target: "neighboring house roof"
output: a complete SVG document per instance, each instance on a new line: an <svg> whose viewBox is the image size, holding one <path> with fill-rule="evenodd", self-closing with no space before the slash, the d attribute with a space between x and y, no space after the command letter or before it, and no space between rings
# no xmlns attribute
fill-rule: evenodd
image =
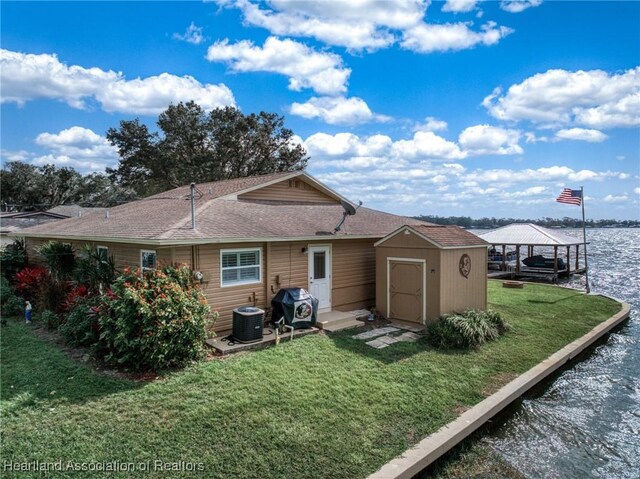
<svg viewBox="0 0 640 479"><path fill-rule="evenodd" d="M189 185L143 199L108 209L105 214L84 216L30 228L25 234L31 237L51 237L75 239L98 239L114 241L156 244L193 244L214 242L313 239L329 235L333 238L380 237L405 224L427 224L419 220L390 214L362 207L358 209L356 214L348 217L338 234L332 234L342 217L344 209L339 202L347 200L302 171L259 176L197 185L199 194L196 200L196 229L191 229L191 207L189 199ZM238 201L237 195L296 177L302 179L336 200L336 204L303 204Z"/></svg>
<svg viewBox="0 0 640 479"><path fill-rule="evenodd" d="M106 208L87 207L83 207L79 205L73 204L68 205L60 205L53 208L47 210L47 213L52 213L64 216L65 217L78 217L86 215L86 214L103 213Z"/></svg>
<svg viewBox="0 0 640 479"><path fill-rule="evenodd" d="M27 218L42 217L59 219L63 219L69 217L67 216L56 212L48 211L26 211L22 212L0 212L0 219L16 219Z"/></svg>
<svg viewBox="0 0 640 479"><path fill-rule="evenodd" d="M585 243L581 239L565 234L559 231L550 229L530 223L517 223L505 226L489 232L478 235L490 244L521 245L546 246L567 246L581 244Z"/></svg>
<svg viewBox="0 0 640 479"><path fill-rule="evenodd" d="M382 244L393 237L405 231L410 231L414 233L435 246L444 249L454 249L468 247L487 247L488 243L476 235L457 226L425 224L408 224L394 231L376 243L375 246Z"/></svg>

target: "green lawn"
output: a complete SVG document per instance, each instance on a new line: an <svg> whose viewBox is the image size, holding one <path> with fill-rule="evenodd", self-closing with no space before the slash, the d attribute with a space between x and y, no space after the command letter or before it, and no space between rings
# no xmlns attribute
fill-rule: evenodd
<svg viewBox="0 0 640 479"><path fill-rule="evenodd" d="M142 477L299 478L364 478L414 443L454 418L458 412L482 400L484 394L517 374L523 372L618 311L618 303L599 297L587 297L574 291L542 285L526 285L524 290L504 290L499 282L489 282L491 307L503 313L513 328L505 337L474 352L438 352L424 342L396 344L378 351L350 338L354 330L331 335L312 335L263 350L235 355L226 359L203 362L152 383L139 383L104 377L72 361L54 345L36 338L26 325L12 320L1 331L1 439L0 476L5 477L45 477L39 473L11 473L1 469L6 461L74 462L113 461L140 463L151 460L151 470ZM203 463L204 472L153 472L155 461ZM56 473L52 477L80 477L80 473ZM139 473L120 473L109 477L139 477Z"/></svg>

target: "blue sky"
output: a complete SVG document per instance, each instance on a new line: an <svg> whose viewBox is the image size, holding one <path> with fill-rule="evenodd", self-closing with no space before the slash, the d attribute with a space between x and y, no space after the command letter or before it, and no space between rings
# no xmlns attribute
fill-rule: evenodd
<svg viewBox="0 0 640 479"><path fill-rule="evenodd" d="M286 116L286 123L309 152L309 172L352 200L362 200L367 206L405 215L425 214L512 217L579 217L579 209L553 201L563 187L585 187L588 217L597 218L640 219L640 2L569 2L530 0L521 2L458 0L448 2L351 0L269 1L223 0L208 2L1 2L2 161L20 160L38 165L49 163L73 167L85 173L117 165L117 155L104 138L107 129L136 116L151 126L168 103L193 99L208 109L233 104L245 112L272 111Z"/></svg>

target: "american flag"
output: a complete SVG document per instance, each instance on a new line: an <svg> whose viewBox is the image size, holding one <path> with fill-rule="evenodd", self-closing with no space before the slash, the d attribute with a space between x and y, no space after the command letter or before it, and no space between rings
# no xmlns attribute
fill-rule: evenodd
<svg viewBox="0 0 640 479"><path fill-rule="evenodd" d="M556 199L557 202L575 205L581 205L582 199L582 190L573 190L569 188L564 188L560 195Z"/></svg>

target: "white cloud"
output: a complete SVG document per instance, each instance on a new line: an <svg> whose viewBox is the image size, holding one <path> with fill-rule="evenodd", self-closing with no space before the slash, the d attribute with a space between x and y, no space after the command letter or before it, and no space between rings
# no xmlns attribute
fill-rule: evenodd
<svg viewBox="0 0 640 479"><path fill-rule="evenodd" d="M0 54L0 81L2 85L2 102L12 102L23 106L27 101L43 98L63 101L75 108L87 108L87 100L93 99L99 102L105 111L141 114L158 114L172 103L181 101L194 100L207 109L235 104L232 92L224 85L202 84L190 76L180 77L166 73L142 79L126 80L122 74L97 68L86 68L76 65L68 66L60 62L55 54L27 54L1 49Z"/></svg>
<svg viewBox="0 0 640 479"><path fill-rule="evenodd" d="M282 74L289 77L289 89L299 91L304 88L310 88L323 95L335 95L345 93L347 89L347 83L351 70L343 66L342 58L338 55L330 53L319 52L301 43L288 39L281 40L274 37L268 37L262 47L254 45L252 41L244 40L231 45L227 39L216 42L210 46L207 55L207 60L226 63L234 72L253 72L262 71Z"/></svg>
<svg viewBox="0 0 640 479"><path fill-rule="evenodd" d="M50 155L39 156L32 159L29 163L36 166L44 166L50 164L52 164L60 168L63 167L68 167L73 168L82 173L99 172L104 172L105 168L110 165L108 163L91 160L80 160L69 157L65 155L58 155L48 154Z"/></svg>
<svg viewBox="0 0 640 479"><path fill-rule="evenodd" d="M633 191L637 194L640 195L640 187L635 187Z"/></svg>
<svg viewBox="0 0 640 479"><path fill-rule="evenodd" d="M203 85L193 77L189 76L180 77L166 73L162 74L145 78L111 83L106 85L104 89L96 93L96 97L101 103L104 110L110 112L119 112L148 115L156 115L165 110L169 104L181 102L194 101L208 111L218 107L231 106L235 104L232 92L225 84L214 85L210 84Z"/></svg>
<svg viewBox="0 0 640 479"><path fill-rule="evenodd" d="M412 131L447 131L448 125L446 121L436 119L436 118L430 116L426 117L424 122L416 124Z"/></svg>
<svg viewBox="0 0 640 479"><path fill-rule="evenodd" d="M14 151L4 149L0 149L0 157L3 163L5 162L22 161L27 160L30 156L29 152L24 150Z"/></svg>
<svg viewBox="0 0 640 479"><path fill-rule="evenodd" d="M203 43L207 38L203 34L203 28L196 26L192 21L183 34L174 33L173 36L174 39L180 40L196 45Z"/></svg>
<svg viewBox="0 0 640 479"><path fill-rule="evenodd" d="M386 135L378 135L362 138L350 133L341 133L334 135L330 135L323 133L314 134L305 140L305 146L311 159L320 161L322 165L338 166L347 168L351 166L359 168L369 165L391 165L395 167L418 164L422 161L433 160L458 160L466 157L466 153L461 151L456 143L447 140L429 131L419 131L414 134L413 138L394 141Z"/></svg>
<svg viewBox="0 0 640 479"><path fill-rule="evenodd" d="M601 181L607 179L619 177L620 172L605 171L597 172L590 170L575 170L566 166L552 166L535 169L524 169L520 170L506 169L499 169L477 170L469 173L468 179L480 183L497 183L506 186L520 183L535 182L555 182L553 183L568 181L578 182L585 181Z"/></svg>
<svg viewBox="0 0 640 479"><path fill-rule="evenodd" d="M105 167L114 165L118 159L117 149L110 144L106 138L97 134L90 129L75 126L56 133L41 133L35 138L35 143L49 151L47 155L39 156L32 155L34 157L28 162L37 165L52 163L58 166L71 166L85 172L104 170Z"/></svg>
<svg viewBox="0 0 640 479"><path fill-rule="evenodd" d="M556 132L556 137L560 139L569 140L576 140L597 143L604 141L609 137L607 135L598 130L591 129L575 128L569 129L563 129Z"/></svg>
<svg viewBox="0 0 640 479"><path fill-rule="evenodd" d="M23 106L27 101L37 98L45 98L62 100L75 108L84 108L86 99L94 95L100 88L109 83L120 81L121 74L111 71L104 71L98 68L86 68L76 65L68 66L60 62L56 55L44 54L27 54L0 49L0 80L2 84L2 102L14 102Z"/></svg>
<svg viewBox="0 0 640 479"><path fill-rule="evenodd" d="M469 12L473 10L478 2L478 0L447 0L442 8L442 12L447 12L460 13Z"/></svg>
<svg viewBox="0 0 640 479"><path fill-rule="evenodd" d="M625 194L616 196L614 195L609 194L603 198L603 201L607 203L624 203L628 201L629 197Z"/></svg>
<svg viewBox="0 0 640 479"><path fill-rule="evenodd" d="M474 31L469 28L470 23L463 23L431 24L423 23L404 31L401 46L406 49L421 53L429 53L437 51L453 51L472 48L480 44L488 46L496 44L501 39L514 31L510 28L502 26L497 26L495 22L488 22L481 27L481 31Z"/></svg>
<svg viewBox="0 0 640 479"><path fill-rule="evenodd" d="M462 148L471 155L503 155L522 154L523 150L518 143L521 136L520 131L492 126L484 124L469 127L462 131L459 137L459 143Z"/></svg>
<svg viewBox="0 0 640 479"><path fill-rule="evenodd" d="M614 158L617 158L615 159L619 161L623 161L627 158L623 155L618 155Z"/></svg>
<svg viewBox="0 0 640 479"><path fill-rule="evenodd" d="M246 0L216 0L220 6L239 8L243 13L245 22L269 30L271 34L314 38L326 44L345 47L354 50L367 50L371 51L390 46L396 41L393 30L404 29L415 25L422 20L430 1L424 0L404 0L388 1L370 0L294 1L274 0L268 1L268 8L261 8L262 5Z"/></svg>
<svg viewBox="0 0 640 479"><path fill-rule="evenodd" d="M531 7L535 7L539 6L542 2L542 0L501 0L500 5L501 9L511 13L519 13Z"/></svg>
<svg viewBox="0 0 640 479"><path fill-rule="evenodd" d="M356 97L347 98L340 96L338 97L313 97L305 103L293 103L290 110L291 114L303 117L308 119L319 118L329 124L351 125L375 121L387 121L391 118L383 115L374 114L370 109L365 101L360 98Z"/></svg>
<svg viewBox="0 0 640 479"><path fill-rule="evenodd" d="M48 149L58 154L79 159L93 159L97 158L109 161L114 160L118 158L117 149L110 144L107 139L86 128L75 126L68 129L63 130L56 134L46 132L38 135L35 140L36 144Z"/></svg>
<svg viewBox="0 0 640 479"><path fill-rule="evenodd" d="M510 86L505 94L499 87L483 100L483 104L494 117L507 121L527 120L548 127L573 123L599 129L619 127L630 127L640 125L640 66L618 74L610 74L601 70L581 71L573 72L557 69L534 75L521 83Z"/></svg>
<svg viewBox="0 0 640 479"><path fill-rule="evenodd" d="M393 145L392 152L399 157L409 159L419 158L426 159L441 159L458 160L466 157L466 153L460 150L457 144L441 137L430 131L417 131L412 140L398 140Z"/></svg>
<svg viewBox="0 0 640 479"><path fill-rule="evenodd" d="M464 23L437 25L424 22L426 10L431 2L427 0L397 0L391 1L369 0L333 0L329 1L311 0L271 0L265 3L255 3L249 0L216 0L219 6L241 9L246 23L267 29L271 34L285 36L310 37L329 45L345 47L349 50L358 51L364 50L373 51L395 45L401 37L403 47L421 53L429 53L435 51L453 51L473 47L479 44L493 45L513 30L505 27L498 27L492 22L486 23L479 32L473 31ZM464 12L474 9L478 0L450 0L443 7L443 11Z"/></svg>

